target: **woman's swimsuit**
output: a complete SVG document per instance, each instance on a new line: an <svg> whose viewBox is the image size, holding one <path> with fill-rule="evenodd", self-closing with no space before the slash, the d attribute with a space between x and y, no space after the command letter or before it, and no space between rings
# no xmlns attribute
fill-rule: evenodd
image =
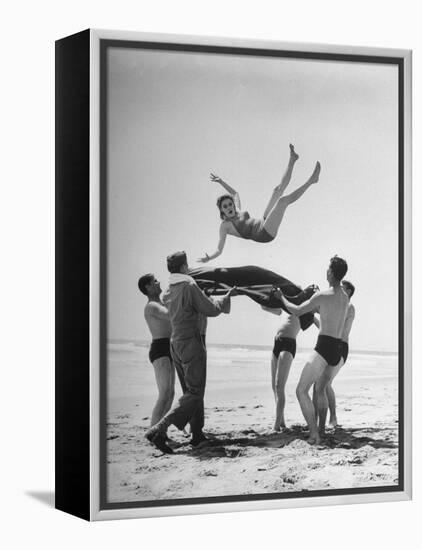
<svg viewBox="0 0 422 550"><path fill-rule="evenodd" d="M160 358L165 357L169 357L171 360L170 343L170 338L161 338L159 339L154 339L151 343L149 354L149 359L151 363Z"/></svg>
<svg viewBox="0 0 422 550"><path fill-rule="evenodd" d="M315 349L323 358L327 362L329 366L336 366L339 362L342 357L343 348L341 339L332 337L325 335L319 335Z"/></svg>
<svg viewBox="0 0 422 550"><path fill-rule="evenodd" d="M281 352L285 351L290 352L294 359L296 352L296 341L294 338L286 337L276 337L274 341L273 353L276 358L278 358Z"/></svg>
<svg viewBox="0 0 422 550"><path fill-rule="evenodd" d="M349 351L349 347L348 342L342 341L342 353L341 355L343 359L343 364L345 364L347 360Z"/></svg>
<svg viewBox="0 0 422 550"><path fill-rule="evenodd" d="M275 238L267 232L263 227L263 220L259 219L251 218L247 211L238 212L238 217L230 220L238 234L243 238L252 240L256 242L264 243L272 241Z"/></svg>

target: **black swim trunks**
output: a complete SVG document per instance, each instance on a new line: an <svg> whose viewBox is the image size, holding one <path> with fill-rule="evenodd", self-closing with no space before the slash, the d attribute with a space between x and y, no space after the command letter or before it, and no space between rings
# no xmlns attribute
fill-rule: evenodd
<svg viewBox="0 0 422 550"><path fill-rule="evenodd" d="M276 337L274 341L273 354L277 359L282 351L286 351L290 352L294 359L296 352L296 341L294 338L286 337Z"/></svg>
<svg viewBox="0 0 422 550"><path fill-rule="evenodd" d="M339 362L342 356L342 340L340 339L324 335L319 335L316 346L314 349L325 359L329 366L336 366Z"/></svg>
<svg viewBox="0 0 422 550"><path fill-rule="evenodd" d="M158 359L162 357L167 357L171 358L170 345L170 338L162 338L160 339L156 339L152 341L149 352L149 359L151 363Z"/></svg>
<svg viewBox="0 0 422 550"><path fill-rule="evenodd" d="M349 347L348 342L342 341L342 353L341 355L343 359L343 364L345 364L347 360L349 351Z"/></svg>

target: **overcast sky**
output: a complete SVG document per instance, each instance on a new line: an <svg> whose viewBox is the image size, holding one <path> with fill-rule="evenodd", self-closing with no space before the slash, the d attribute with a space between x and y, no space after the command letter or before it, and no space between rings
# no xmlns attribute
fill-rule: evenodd
<svg viewBox="0 0 422 550"><path fill-rule="evenodd" d="M276 239L267 245L228 237L223 254L209 265L222 266L258 265L275 271L304 287L312 282L326 288L325 273L330 256L338 253L349 263L348 277L355 285L356 320L350 337L352 349L398 351L398 279L398 153L398 78L397 66L191 53L112 48L109 52L108 221L109 338L150 339L143 315L145 298L137 289L138 276L151 271L167 286L166 256L175 250L186 249L191 266L205 252L211 253L216 248L220 218L214 201L224 191L209 179L209 172L217 173L239 191L243 208L254 217L261 217L275 185L279 183L289 157L288 143L293 143L299 156L288 191L306 182L318 159L322 166L320 182L307 191L299 201L289 207ZM233 298L232 313L209 321L208 342L270 345L281 319L265 312L245 297ZM300 335L297 345L310 348L316 341L315 327Z"/></svg>

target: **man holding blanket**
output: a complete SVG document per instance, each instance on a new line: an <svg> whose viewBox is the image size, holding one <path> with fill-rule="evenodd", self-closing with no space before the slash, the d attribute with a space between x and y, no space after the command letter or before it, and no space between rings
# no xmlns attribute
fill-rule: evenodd
<svg viewBox="0 0 422 550"><path fill-rule="evenodd" d="M237 292L233 288L220 298L211 298L206 296L197 285L193 278L187 275L188 271L188 264L185 252L177 252L167 257L167 266L170 273L169 286L163 297L163 303L167 307L172 328L171 343L171 353L175 367L179 374L182 384L183 394L177 405L156 424L146 432L146 438L161 451L167 453L173 453L172 449L167 444L167 430L171 423L182 431L188 422L191 427L192 434L191 445L196 446L206 439L202 431L204 424L204 398L206 379L206 350L201 333L201 327L204 323L204 317L215 317L222 313L230 313L230 296Z"/></svg>

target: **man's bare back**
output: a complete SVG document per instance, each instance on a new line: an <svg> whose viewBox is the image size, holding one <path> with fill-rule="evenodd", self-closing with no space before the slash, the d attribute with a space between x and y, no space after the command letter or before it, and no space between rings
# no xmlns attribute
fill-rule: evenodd
<svg viewBox="0 0 422 550"><path fill-rule="evenodd" d="M330 287L328 290L315 293L309 300L298 306L296 306L291 303L279 293L279 297L283 300L292 314L297 316L314 311L318 311L320 315L320 325L319 334L339 339L342 333L348 309L349 301L348 296L340 285L334 288Z"/></svg>
<svg viewBox="0 0 422 550"><path fill-rule="evenodd" d="M320 334L336 338L340 338L342 334L343 329L348 309L349 301L348 296L341 286L335 288L331 288L325 291L315 294L315 302L318 306L320 317Z"/></svg>

